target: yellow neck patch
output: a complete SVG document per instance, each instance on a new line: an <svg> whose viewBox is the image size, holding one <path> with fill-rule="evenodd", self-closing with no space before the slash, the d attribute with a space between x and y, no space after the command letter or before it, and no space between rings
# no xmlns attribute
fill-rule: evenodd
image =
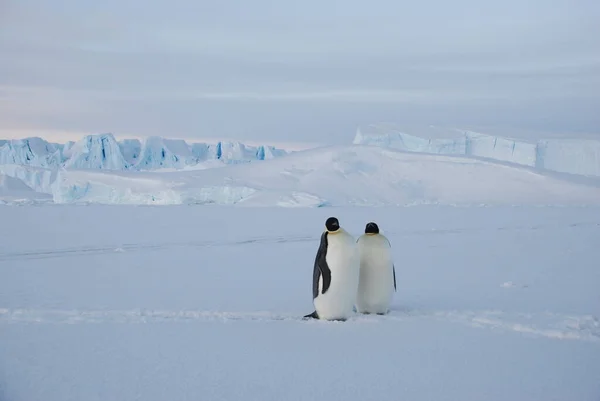
<svg viewBox="0 0 600 401"><path fill-rule="evenodd" d="M333 235L338 234L341 230L339 229L335 231L330 231L326 229L326 232L327 230L328 234Z"/></svg>
<svg viewBox="0 0 600 401"><path fill-rule="evenodd" d="M377 233L364 233L367 235L377 235Z"/></svg>

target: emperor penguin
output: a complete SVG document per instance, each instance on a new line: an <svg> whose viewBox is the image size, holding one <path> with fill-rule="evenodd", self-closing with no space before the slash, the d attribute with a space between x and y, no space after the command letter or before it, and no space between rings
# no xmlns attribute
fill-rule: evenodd
<svg viewBox="0 0 600 401"><path fill-rule="evenodd" d="M379 232L379 228L377 224L373 222L369 222L365 228L365 233L359 237L357 241L360 258L360 266L359 283L356 303L358 313L368 314L373 313L382 315L388 313L396 287L396 280L395 267L391 252L391 245L388 239L384 235Z"/></svg>
<svg viewBox="0 0 600 401"><path fill-rule="evenodd" d="M337 218L331 217L326 220L325 225L326 230L321 235L319 247L316 254L313 271L313 303L316 311L303 317L327 320L334 320L345 321L354 314L354 309L358 287L360 263L358 249L354 237L341 227Z"/></svg>

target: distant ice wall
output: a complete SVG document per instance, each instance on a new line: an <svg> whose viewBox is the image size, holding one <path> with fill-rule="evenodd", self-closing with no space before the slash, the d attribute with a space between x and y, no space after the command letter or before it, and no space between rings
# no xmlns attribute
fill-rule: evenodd
<svg viewBox="0 0 600 401"><path fill-rule="evenodd" d="M77 142L68 142L63 145L50 143L40 138L35 137L18 140L0 140L0 165L9 164L48 168L111 170L115 171L134 170L183 169L208 161L218 160L223 164L245 163L270 159L286 155L293 152L264 145L252 146L237 142L229 142L221 141L215 144L199 143L189 144L183 140L154 137L148 137L143 140L133 139L116 140L112 133L87 135Z"/></svg>
<svg viewBox="0 0 600 401"><path fill-rule="evenodd" d="M534 168L566 173L590 176L600 176L600 141L585 139L550 139L534 141L520 140L484 134L471 131L455 129L446 131L446 137L430 138L423 136L407 134L399 129L388 126L383 127L375 125L362 129L358 128L353 144L367 145L391 148L411 152L479 157L497 161L513 163Z"/></svg>
<svg viewBox="0 0 600 401"><path fill-rule="evenodd" d="M536 162L537 144L530 142L513 140L513 139L487 135L468 131L464 131L464 138L459 139L465 141L465 151L464 155L484 158L523 165L532 167L536 167Z"/></svg>
<svg viewBox="0 0 600 401"><path fill-rule="evenodd" d="M540 168L544 168L549 170L574 174L590 176L600 176L600 141L594 140L585 140L556 139L550 140L540 141L538 151Z"/></svg>
<svg viewBox="0 0 600 401"><path fill-rule="evenodd" d="M56 178L57 174L57 169L50 169L14 164L5 164L0 166L0 174L3 174L7 176L20 179L26 185L35 191L48 194L52 194L52 184Z"/></svg>

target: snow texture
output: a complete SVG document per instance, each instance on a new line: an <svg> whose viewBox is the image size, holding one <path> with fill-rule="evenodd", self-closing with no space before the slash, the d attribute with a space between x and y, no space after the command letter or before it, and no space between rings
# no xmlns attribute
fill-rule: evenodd
<svg viewBox="0 0 600 401"><path fill-rule="evenodd" d="M516 164L534 168L578 175L600 177L600 141L588 139L571 139L559 138L541 139L533 141L496 136L460 129L445 129L434 127L412 131L403 129L396 125L381 123L359 128L352 143L398 149L410 152L421 152L437 154L469 156Z"/></svg>
<svg viewBox="0 0 600 401"><path fill-rule="evenodd" d="M287 151L264 145L251 146L236 142L219 142L215 144L196 143L190 144L182 140L150 137L142 141L135 139L125 139L118 142L112 133L89 135L76 142L68 142L63 145L49 143L38 137L0 142L0 165L20 165L53 169L61 168L72 169L130 170L151 170L165 168L180 169L210 160L218 160L226 164L265 160L286 155Z"/></svg>
<svg viewBox="0 0 600 401"><path fill-rule="evenodd" d="M416 154L370 146L351 145L335 147L327 147L298 152L264 162L182 172L114 172L62 170L53 184L52 193L56 203L84 202L110 204L221 204L245 206L275 206L298 207L410 205L419 204L483 205L506 204L600 204L600 187L561 180L516 166L510 166L463 157Z"/></svg>
<svg viewBox="0 0 600 401"><path fill-rule="evenodd" d="M36 192L48 194L52 194L52 186L58 174L58 170L52 169L38 168L29 166L13 164L7 164L5 165L0 165L0 173L21 180L26 185Z"/></svg>
<svg viewBox="0 0 600 401"><path fill-rule="evenodd" d="M418 206L409 208L257 209L182 206L162 208L154 207L49 205L0 208L0 399L14 401L201 400L314 400L318 401L401 400L571 401L600 399L600 305L598 301L600 208L507 207L469 208ZM312 311L312 265L325 219L334 213L354 237L361 234L367 221L375 221L392 243L398 286L389 316L354 316L345 322L303 321L299 317Z"/></svg>
<svg viewBox="0 0 600 401"><path fill-rule="evenodd" d="M37 200L47 199L51 197L46 194L41 194L34 191L21 180L20 179L5 175L0 173L0 200L3 204L7 202Z"/></svg>

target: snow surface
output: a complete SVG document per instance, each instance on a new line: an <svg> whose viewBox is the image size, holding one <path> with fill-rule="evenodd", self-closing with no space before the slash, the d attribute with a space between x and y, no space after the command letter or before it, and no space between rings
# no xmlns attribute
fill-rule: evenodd
<svg viewBox="0 0 600 401"><path fill-rule="evenodd" d="M507 207L469 208L418 206L407 208L248 209L213 206L142 207L53 205L53 206L0 207L0 399L13 401L126 400L307 400L328 401L381 400L592 401L600 398L600 301L598 287L600 280L600 208ZM299 317L312 311L311 294L312 265L325 218L335 214L343 226L357 238L368 221L376 221L392 244L399 284L390 316L356 316L346 322L301 321Z"/></svg>
<svg viewBox="0 0 600 401"><path fill-rule="evenodd" d="M14 164L8 164L6 165L0 165L0 174L19 179L30 188L37 192L41 193L52 194L52 185L56 179L58 170L54 170Z"/></svg>
<svg viewBox="0 0 600 401"><path fill-rule="evenodd" d="M412 152L420 152L449 155L458 155L483 158L564 173L600 177L600 141L591 139L543 138L530 141L492 135L459 129L448 129L436 127L429 127L422 129L405 129L395 124L381 123L358 128L353 143L391 148Z"/></svg>
<svg viewBox="0 0 600 401"><path fill-rule="evenodd" d="M317 148L258 163L226 166L222 168L180 172L140 172L60 171L51 188L55 203L87 202L109 204L206 204L210 203L246 206L281 206L290 207L411 205L425 203L464 205L525 204L600 204L600 187L566 181L522 168L462 157L407 153L373 146L344 146Z"/></svg>
<svg viewBox="0 0 600 401"><path fill-rule="evenodd" d="M62 145L49 143L41 138L34 137L20 140L0 141L0 165L20 165L53 169L61 168L72 169L131 170L152 170L164 168L181 169L211 160L219 160L224 164L239 163L246 163L257 160L266 160L286 155L288 151L265 145L251 146L236 142L219 142L215 144L197 143L189 144L183 140L175 139L167 139L155 136L146 138L142 141L135 139L125 139L118 142L112 133L87 135L77 142L68 142Z"/></svg>
<svg viewBox="0 0 600 401"><path fill-rule="evenodd" d="M0 204L3 204L7 202L18 201L26 201L40 199L49 199L50 195L37 193L25 184L19 179L9 176L0 173Z"/></svg>

